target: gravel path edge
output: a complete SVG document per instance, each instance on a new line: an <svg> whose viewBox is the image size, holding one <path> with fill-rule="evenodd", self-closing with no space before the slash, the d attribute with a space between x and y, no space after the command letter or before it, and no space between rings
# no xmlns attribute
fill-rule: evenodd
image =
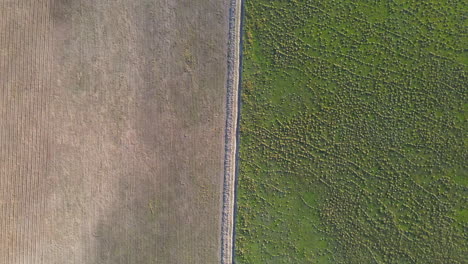
<svg viewBox="0 0 468 264"><path fill-rule="evenodd" d="M234 248L235 202L237 175L237 152L239 112L239 95L241 56L241 34L242 8L243 0L231 0L229 14L229 29L227 63L228 63L227 72L227 90L226 113L225 144L224 172L223 195L221 230L221 264L227 264L234 263Z"/></svg>

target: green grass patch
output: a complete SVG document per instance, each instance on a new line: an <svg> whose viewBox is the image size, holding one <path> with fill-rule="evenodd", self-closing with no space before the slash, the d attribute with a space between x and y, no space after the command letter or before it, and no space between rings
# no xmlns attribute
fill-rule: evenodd
<svg viewBox="0 0 468 264"><path fill-rule="evenodd" d="M463 263L467 261L467 165L467 125L466 4L462 1L352 1L348 0L326 1L247 0L246 5L240 158L236 252L236 263Z"/></svg>

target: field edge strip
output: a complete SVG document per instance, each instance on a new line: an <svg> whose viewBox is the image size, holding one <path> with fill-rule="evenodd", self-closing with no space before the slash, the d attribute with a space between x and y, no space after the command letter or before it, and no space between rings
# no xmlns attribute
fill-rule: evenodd
<svg viewBox="0 0 468 264"><path fill-rule="evenodd" d="M229 15L228 47L227 62L227 85L226 108L225 145L224 172L223 195L221 230L221 264L230 264L234 262L234 240L235 218L235 200L237 176L237 156L238 149L237 145L238 139L239 106L240 100L239 91L240 81L241 51L241 29L243 0L231 0L230 4Z"/></svg>

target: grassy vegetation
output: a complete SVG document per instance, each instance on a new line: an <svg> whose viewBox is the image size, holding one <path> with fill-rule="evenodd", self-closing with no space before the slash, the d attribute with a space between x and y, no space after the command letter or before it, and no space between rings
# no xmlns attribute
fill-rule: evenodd
<svg viewBox="0 0 468 264"><path fill-rule="evenodd" d="M468 231L467 114L467 7L464 1L411 1L407 0L365 1L247 0L245 27L239 186L238 191L238 213L236 233L236 263L468 263Z"/></svg>

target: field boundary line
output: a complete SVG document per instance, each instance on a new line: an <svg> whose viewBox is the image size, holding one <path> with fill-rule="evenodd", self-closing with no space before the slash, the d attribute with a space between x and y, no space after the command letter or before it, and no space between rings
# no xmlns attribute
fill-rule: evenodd
<svg viewBox="0 0 468 264"><path fill-rule="evenodd" d="M237 144L239 135L238 131L239 119L240 88L241 60L241 52L242 36L241 29L243 13L243 0L230 0L229 17L228 47L227 62L227 85L226 108L225 145L224 172L223 195L221 232L221 264L230 264L234 262L234 241L235 219L235 209L237 174L237 166L238 148Z"/></svg>

